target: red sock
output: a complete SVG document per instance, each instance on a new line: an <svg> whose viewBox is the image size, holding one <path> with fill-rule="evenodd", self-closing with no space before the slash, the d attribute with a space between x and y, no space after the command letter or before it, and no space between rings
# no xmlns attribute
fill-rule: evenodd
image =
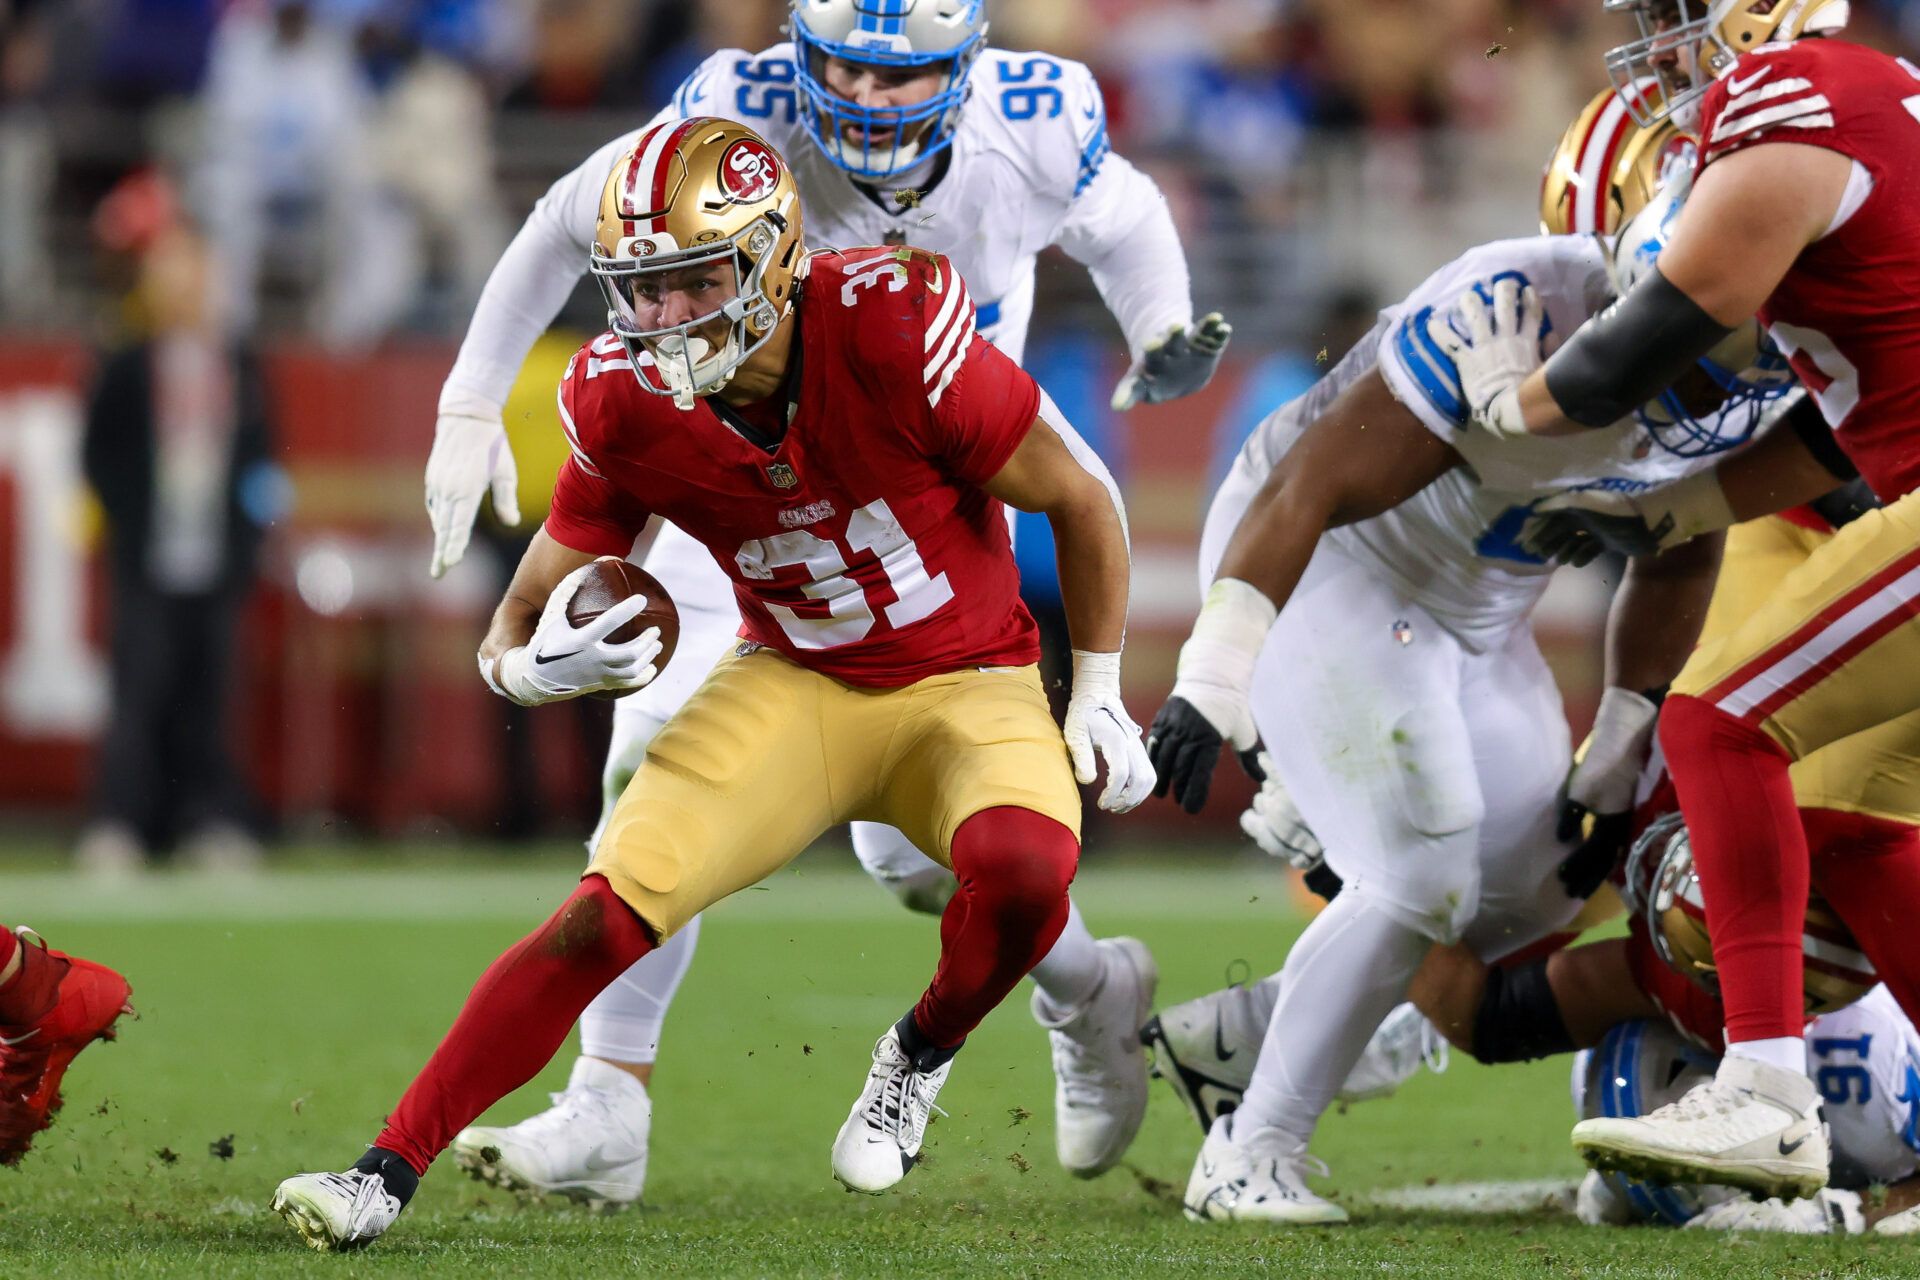
<svg viewBox="0 0 1920 1280"><path fill-rule="evenodd" d="M1809 856L1783 750L1763 731L1697 697L1678 695L1667 698L1660 715L1660 738L1686 821L1702 890L1730 1043L1801 1035L1803 1027L1802 934L1809 889Z"/></svg>
<svg viewBox="0 0 1920 1280"><path fill-rule="evenodd" d="M929 1044L941 1048L955 1048L1053 946L1066 922L1069 909L1067 892L1077 866L1079 846L1070 829L1027 808L999 807L978 812L960 825L952 841L952 861L959 888L941 918L942 953L932 982L912 1013L913 1023Z"/></svg>
<svg viewBox="0 0 1920 1280"><path fill-rule="evenodd" d="M374 1145L400 1155L419 1174L459 1132L498 1100L533 1078L551 1059L590 1000L655 945L646 927L603 877L589 876L550 919L498 958L480 978L447 1035L403 1097Z"/></svg>
<svg viewBox="0 0 1920 1280"><path fill-rule="evenodd" d="M1812 852L1812 880L1815 888L1840 917L1910 1019L1920 1020L1920 932L1913 927L1920 916L1920 827L1865 815L1817 809L1803 811Z"/></svg>

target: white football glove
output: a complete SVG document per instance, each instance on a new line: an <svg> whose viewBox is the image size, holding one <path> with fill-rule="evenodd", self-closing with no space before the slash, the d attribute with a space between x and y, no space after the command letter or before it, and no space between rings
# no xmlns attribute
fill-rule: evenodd
<svg viewBox="0 0 1920 1280"><path fill-rule="evenodd" d="M1491 305L1476 286L1463 293L1451 314L1436 309L1428 323L1428 335L1454 363L1472 421L1497 437L1510 438L1528 435L1518 404L1518 386L1544 360L1540 345L1545 311L1534 289L1509 274L1491 283Z"/></svg>
<svg viewBox="0 0 1920 1280"><path fill-rule="evenodd" d="M507 526L518 526L521 518L517 503L517 468L505 432L501 408L476 394L449 390L443 393L425 478L425 500L435 539L429 574L436 578L463 558L482 499L490 492L496 516Z"/></svg>
<svg viewBox="0 0 1920 1280"><path fill-rule="evenodd" d="M1190 326L1176 324L1146 346L1141 359L1117 384L1110 401L1112 409L1125 410L1142 403L1161 403L1201 390L1210 380L1232 335L1232 326L1217 312L1212 312Z"/></svg>
<svg viewBox="0 0 1920 1280"><path fill-rule="evenodd" d="M626 691L646 686L658 673L657 659L663 648L659 627L648 627L632 640L614 643L605 637L636 617L647 605L644 597L636 596L620 601L598 617L576 628L567 621L567 606L593 566L587 564L564 577L551 594L531 639L494 660L480 658L480 673L494 691L524 706L574 698L587 693Z"/></svg>
<svg viewBox="0 0 1920 1280"><path fill-rule="evenodd" d="M1084 785L1096 781L1096 754L1106 762L1107 782L1096 803L1100 809L1116 813L1127 813L1146 799L1155 781L1139 726L1132 721L1122 701L1120 687L1120 654L1073 651L1072 691L1065 715L1063 733L1077 782Z"/></svg>
<svg viewBox="0 0 1920 1280"><path fill-rule="evenodd" d="M1273 761L1264 750L1257 755L1257 765L1264 777L1248 808L1240 816L1240 828L1268 854L1282 859L1301 872L1312 871L1325 861L1325 847L1307 824L1279 777Z"/></svg>

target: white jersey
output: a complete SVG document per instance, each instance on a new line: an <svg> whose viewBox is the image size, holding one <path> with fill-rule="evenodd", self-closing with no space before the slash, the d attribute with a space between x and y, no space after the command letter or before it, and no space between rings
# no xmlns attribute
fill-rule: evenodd
<svg viewBox="0 0 1920 1280"><path fill-rule="evenodd" d="M1415 496L1380 516L1329 531L1331 542L1381 573L1474 651L1487 652L1533 608L1555 567L1524 551L1516 541L1533 503L1566 490L1601 487L1633 492L1659 486L1712 463L1712 458L1681 458L1654 445L1648 432L1633 420L1567 437L1502 441L1470 428L1453 363L1427 337L1430 316L1448 311L1468 288L1513 273L1532 284L1544 305L1551 335L1567 335L1613 300L1603 253L1589 237L1545 236L1495 242L1470 250L1431 275L1404 302L1383 312L1373 331L1314 388L1267 416L1236 460L1236 469L1262 477L1341 390L1377 369L1396 398L1468 464L1445 473Z"/></svg>
<svg viewBox="0 0 1920 1280"><path fill-rule="evenodd" d="M972 90L947 151L879 188L858 184L819 150L802 119L792 44L782 43L757 54L733 48L713 54L677 89L671 104L646 126L611 140L548 189L490 279L447 385L503 403L526 352L585 272L602 190L616 160L655 122L703 114L736 118L761 133L788 159L801 196L806 243L815 248L906 242L946 254L967 282L981 333L1019 361L1033 307L1036 255L1054 244L1087 266L1137 360L1148 341L1191 318L1188 269L1165 199L1151 179L1109 149L1103 100L1090 70L1080 63L1043 54L987 49L971 72Z"/></svg>

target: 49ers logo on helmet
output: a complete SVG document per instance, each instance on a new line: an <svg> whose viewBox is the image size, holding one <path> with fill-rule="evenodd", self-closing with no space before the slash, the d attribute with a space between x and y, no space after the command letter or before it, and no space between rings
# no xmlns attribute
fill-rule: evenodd
<svg viewBox="0 0 1920 1280"><path fill-rule="evenodd" d="M770 147L756 139L744 138L736 141L723 153L719 168L719 181L724 194L735 203L748 204L764 200L774 192L780 175L780 161Z"/></svg>

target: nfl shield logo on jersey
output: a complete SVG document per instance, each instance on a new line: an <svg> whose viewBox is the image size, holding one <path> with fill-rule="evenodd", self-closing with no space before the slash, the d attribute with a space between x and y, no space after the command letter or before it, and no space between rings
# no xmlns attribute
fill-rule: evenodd
<svg viewBox="0 0 1920 1280"><path fill-rule="evenodd" d="M776 462L768 465L767 470L768 477L775 486L782 489L790 489L795 487L798 483L797 475L788 464Z"/></svg>

